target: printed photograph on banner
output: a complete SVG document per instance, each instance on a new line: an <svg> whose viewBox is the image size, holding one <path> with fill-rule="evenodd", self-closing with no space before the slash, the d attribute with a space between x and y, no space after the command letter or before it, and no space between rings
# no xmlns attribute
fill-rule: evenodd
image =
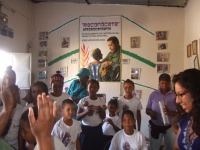
<svg viewBox="0 0 200 150"><path fill-rule="evenodd" d="M103 82L111 81L114 82L119 82L121 79L121 16L106 16L102 17L80 17L80 67L83 68L89 68L89 69L91 73L91 78Z"/></svg>
<svg viewBox="0 0 200 150"><path fill-rule="evenodd" d="M157 64L157 73L169 73L169 64Z"/></svg>
<svg viewBox="0 0 200 150"><path fill-rule="evenodd" d="M140 77L140 70L142 69L138 68L132 68L131 71L131 79L138 79L139 81Z"/></svg>
<svg viewBox="0 0 200 150"><path fill-rule="evenodd" d="M70 44L70 38L68 37L62 37L61 40L61 47L64 48L69 48Z"/></svg>

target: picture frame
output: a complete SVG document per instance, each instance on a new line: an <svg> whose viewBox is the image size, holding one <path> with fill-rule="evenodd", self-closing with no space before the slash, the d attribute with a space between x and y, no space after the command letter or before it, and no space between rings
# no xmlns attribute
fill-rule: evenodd
<svg viewBox="0 0 200 150"><path fill-rule="evenodd" d="M43 48L47 47L47 41L40 41L39 44L41 48Z"/></svg>
<svg viewBox="0 0 200 150"><path fill-rule="evenodd" d="M43 68L46 67L47 63L47 60L45 59L38 59L38 66L39 68Z"/></svg>
<svg viewBox="0 0 200 150"><path fill-rule="evenodd" d="M135 89L132 94L134 95L139 99L141 99L142 90Z"/></svg>
<svg viewBox="0 0 200 150"><path fill-rule="evenodd" d="M167 43L159 43L158 46L158 50L166 50L167 48Z"/></svg>
<svg viewBox="0 0 200 150"><path fill-rule="evenodd" d="M187 58L191 57L192 53L191 45L190 43L187 47Z"/></svg>
<svg viewBox="0 0 200 150"><path fill-rule="evenodd" d="M45 41L43 40L48 40L48 32L39 32L39 38L40 42L41 40Z"/></svg>
<svg viewBox="0 0 200 150"><path fill-rule="evenodd" d="M156 31L156 40L167 40L168 39L167 35L168 37L167 33L169 32L165 31Z"/></svg>
<svg viewBox="0 0 200 150"><path fill-rule="evenodd" d="M169 73L169 69L170 65L168 64L157 64L157 73Z"/></svg>
<svg viewBox="0 0 200 150"><path fill-rule="evenodd" d="M78 63L78 59L76 58L72 58L71 60L71 64L77 64Z"/></svg>
<svg viewBox="0 0 200 150"><path fill-rule="evenodd" d="M136 37L131 37L130 40L131 48L140 48L140 37L138 36L134 36Z"/></svg>
<svg viewBox="0 0 200 150"><path fill-rule="evenodd" d="M196 40L195 39L192 43L192 53L193 55L197 55L198 48L197 43L198 45L198 41Z"/></svg>
<svg viewBox="0 0 200 150"><path fill-rule="evenodd" d="M38 74L38 79L47 79L47 71L43 70L44 71L39 71Z"/></svg>
<svg viewBox="0 0 200 150"><path fill-rule="evenodd" d="M200 68L198 55L196 55L194 59L194 68L195 68L199 70Z"/></svg>
<svg viewBox="0 0 200 150"><path fill-rule="evenodd" d="M130 63L130 59L122 59L122 64L129 64Z"/></svg>
<svg viewBox="0 0 200 150"><path fill-rule="evenodd" d="M64 77L67 77L68 73L68 67L66 66L62 67L59 67L60 74Z"/></svg>
<svg viewBox="0 0 200 150"><path fill-rule="evenodd" d="M47 50L40 50L38 54L39 57L47 57Z"/></svg>
<svg viewBox="0 0 200 150"><path fill-rule="evenodd" d="M62 37L61 40L61 48L69 48L70 44L70 38L68 37Z"/></svg>
<svg viewBox="0 0 200 150"><path fill-rule="evenodd" d="M163 52L165 53L161 52L163 53L157 53L157 62L169 62L169 57L170 53L168 52Z"/></svg>
<svg viewBox="0 0 200 150"><path fill-rule="evenodd" d="M135 79L139 80L140 79L140 75L141 69L139 68L132 68L131 71L131 79Z"/></svg>

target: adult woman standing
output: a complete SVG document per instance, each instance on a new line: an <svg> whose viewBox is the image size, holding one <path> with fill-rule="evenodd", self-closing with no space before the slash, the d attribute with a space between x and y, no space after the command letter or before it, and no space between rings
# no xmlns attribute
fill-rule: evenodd
<svg viewBox="0 0 200 150"><path fill-rule="evenodd" d="M174 84L174 88L177 96L176 97L176 103L181 105L183 112L178 114L180 119L179 124L178 122L179 130L178 128L177 138L175 146L176 149L187 150L191 150L189 149L195 150L199 149L200 145L200 70L194 69L188 69L184 71L176 75L175 74L172 81Z"/></svg>

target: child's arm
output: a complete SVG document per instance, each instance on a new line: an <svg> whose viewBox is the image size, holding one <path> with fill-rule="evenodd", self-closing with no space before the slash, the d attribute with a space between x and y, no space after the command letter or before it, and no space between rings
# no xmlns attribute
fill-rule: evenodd
<svg viewBox="0 0 200 150"><path fill-rule="evenodd" d="M140 131L141 123L141 111L139 110L137 110L137 123L138 131Z"/></svg>
<svg viewBox="0 0 200 150"><path fill-rule="evenodd" d="M78 136L77 135L76 144L76 150L81 150L80 143Z"/></svg>
<svg viewBox="0 0 200 150"><path fill-rule="evenodd" d="M19 150L23 150L24 146L23 145L23 140L24 140L22 135L22 131L21 127L19 127L18 136L18 148Z"/></svg>
<svg viewBox="0 0 200 150"><path fill-rule="evenodd" d="M117 132L121 129L119 128L115 125L111 119L107 118L104 120L107 121L111 126L112 124L112 126L115 131L116 132Z"/></svg>
<svg viewBox="0 0 200 150"><path fill-rule="evenodd" d="M104 120L106 116L105 110L100 106L97 107L97 112L102 120Z"/></svg>
<svg viewBox="0 0 200 150"><path fill-rule="evenodd" d="M85 111L84 110L83 108L79 107L78 106L77 115L77 120L81 120L83 118L87 115L89 114L87 113L92 113L93 109L92 111L93 107L93 105L89 105Z"/></svg>

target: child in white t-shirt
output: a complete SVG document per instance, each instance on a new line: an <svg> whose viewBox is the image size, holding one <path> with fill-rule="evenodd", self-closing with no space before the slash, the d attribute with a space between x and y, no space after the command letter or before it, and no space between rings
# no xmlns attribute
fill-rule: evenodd
<svg viewBox="0 0 200 150"><path fill-rule="evenodd" d="M50 82L52 90L49 94L50 97L52 101L56 101L57 103L58 109L56 117L56 121L60 119L62 116L61 110L62 106L62 101L66 99L69 99L70 97L69 95L63 92L64 78L60 73L60 71L56 71L56 74L52 75L50 79Z"/></svg>
<svg viewBox="0 0 200 150"><path fill-rule="evenodd" d="M137 127L138 131L140 131L141 123L141 113L142 105L140 101L137 97L135 97L137 96L132 94L134 90L135 86L134 87L134 82L128 79L124 82L123 86L125 94L124 96L120 96L118 101L119 105L120 116L121 116L124 110L131 110L133 112L135 120L137 121ZM136 129L136 126L133 127Z"/></svg>
<svg viewBox="0 0 200 150"><path fill-rule="evenodd" d="M80 123L76 120L72 118L75 112L75 108L74 103L73 101L69 99L64 99L62 103L62 109L61 109L63 116L60 120L58 120L54 126L54 127L51 134L56 136L57 137L62 141L65 146L67 150L80 150L80 144L78 136L81 131Z"/></svg>
<svg viewBox="0 0 200 150"><path fill-rule="evenodd" d="M112 139L116 132L118 132L121 128L121 121L119 115L116 114L118 107L118 103L117 99L112 98L108 103L108 113L106 113L106 117L103 122L102 129L104 136L104 150L109 148L110 147L110 143Z"/></svg>
<svg viewBox="0 0 200 150"><path fill-rule="evenodd" d="M111 142L111 144L109 150L146 150L148 149L146 143L145 138L142 133L141 133L133 128L135 125L135 121L133 112L129 110L124 110L122 116L122 125L123 129L117 132L114 136Z"/></svg>
<svg viewBox="0 0 200 150"><path fill-rule="evenodd" d="M105 101L102 99L97 97L96 93L98 92L99 88L99 82L96 80L92 79L88 81L88 88L89 96L86 97L80 100L78 104L77 119L80 120L82 119L81 123L82 131L80 135L81 149L82 150L102 150L103 148L103 138L102 127L102 123L105 118L105 111L103 108L105 105Z"/></svg>

